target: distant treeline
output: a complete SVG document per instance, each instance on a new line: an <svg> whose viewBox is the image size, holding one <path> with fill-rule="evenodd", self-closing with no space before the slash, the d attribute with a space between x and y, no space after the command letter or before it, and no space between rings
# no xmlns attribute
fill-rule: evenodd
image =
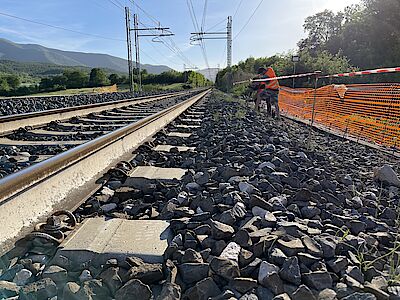
<svg viewBox="0 0 400 300"><path fill-rule="evenodd" d="M0 74L0 96L19 96L43 92L57 91L61 90L78 88L106 86L116 84L128 84L128 76L114 73L108 75L105 70L98 68L94 68L89 72L84 71L79 69L67 69L63 71L61 75L42 77L38 84L25 85L21 85L21 76L16 74ZM170 71L162 73L158 75L152 74L148 74L146 70L141 71L143 84L159 84L164 85L178 83L186 84L186 88L206 86L212 84L203 75L192 71L184 72ZM135 76L134 81L137 82L137 76Z"/></svg>
<svg viewBox="0 0 400 300"><path fill-rule="evenodd" d="M307 18L303 27L308 36L299 42L297 54L301 57L296 67L296 73L306 73L318 70L326 74L332 74L350 71L370 69L385 67L397 67L400 63L400 1L396 0L362 0L361 4L349 6L342 12L335 13L329 10L321 12ZM250 58L230 68L225 69L218 73L216 84L220 89L227 89L228 83L251 78L260 66L273 66L278 76L293 74L292 52L258 59ZM400 82L400 74L381 74L379 75L367 76L321 81L321 84L338 83L363 83L386 82ZM312 82L300 79L296 81L296 87L305 87L312 86ZM292 80L281 81L281 84L292 86Z"/></svg>

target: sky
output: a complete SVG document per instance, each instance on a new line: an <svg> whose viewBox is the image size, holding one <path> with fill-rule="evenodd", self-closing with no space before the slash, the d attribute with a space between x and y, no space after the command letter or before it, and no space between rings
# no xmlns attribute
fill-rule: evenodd
<svg viewBox="0 0 400 300"><path fill-rule="evenodd" d="M126 39L124 6L129 6L132 14L137 12L140 26L154 27L158 21L162 26L167 27L175 34L170 38L163 38L165 42L153 41L151 37L140 37L140 51L142 63L167 65L177 70L183 70L184 66L203 69L207 66L222 68L226 66L226 40L208 40L204 42L205 56L199 45L190 45L190 34L195 31L186 0L135 0L140 9L132 4L133 0L1 0L0 11L0 37L19 43L39 44L46 47L73 51L103 53L125 58L127 54L125 38ZM302 26L306 17L327 9L338 11L349 5L357 3L361 0L208 0L206 14L204 20L204 30L226 31L226 20L228 16L233 16L233 58L234 64L251 56L258 57L295 50L298 41L305 36ZM205 0L191 0L199 28L203 22L203 15ZM67 31L32 23L2 15L3 13L71 30ZM76 32L82 32L88 35L84 35ZM260 4L259 9L254 10Z"/></svg>

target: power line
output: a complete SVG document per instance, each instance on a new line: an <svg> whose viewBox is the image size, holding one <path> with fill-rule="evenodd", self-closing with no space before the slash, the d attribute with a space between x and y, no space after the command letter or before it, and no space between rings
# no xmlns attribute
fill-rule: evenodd
<svg viewBox="0 0 400 300"><path fill-rule="evenodd" d="M183 61L185 63L191 66L195 67L193 63L188 59L176 45L172 39L173 38L168 37L166 37L170 39L171 44L170 44L162 37L158 37L161 43L165 46L172 52L177 55L177 57ZM146 28L148 27L142 23L140 24ZM151 29L150 31L154 33L153 29L152 31Z"/></svg>
<svg viewBox="0 0 400 300"><path fill-rule="evenodd" d="M150 19L157 25L161 24L160 23L156 18L151 15L137 4L138 3L133 0L129 0L136 8L140 10Z"/></svg>
<svg viewBox="0 0 400 300"><path fill-rule="evenodd" d="M143 51L142 54L144 55L152 61L154 62L152 63L159 64L159 62L158 62L152 57L150 55Z"/></svg>
<svg viewBox="0 0 400 300"><path fill-rule="evenodd" d="M95 5L104 9L108 11L109 11L109 7L107 7L102 4L101 4L95 0L91 0Z"/></svg>
<svg viewBox="0 0 400 300"><path fill-rule="evenodd" d="M191 0L186 0L187 5L189 10L190 15L195 31L200 32L200 31L197 20L194 9L193 4Z"/></svg>
<svg viewBox="0 0 400 300"><path fill-rule="evenodd" d="M197 67L185 56L180 48L179 48L171 37L167 37L167 38L170 43L170 45L167 41L167 40L162 37L159 37L160 41L170 50L177 55L179 59L180 59L187 64L193 67L193 69ZM128 0L134 5L135 5L137 9L141 11L153 22L158 26L161 26L161 22L154 17L145 10L133 0Z"/></svg>
<svg viewBox="0 0 400 300"><path fill-rule="evenodd" d="M239 3L239 4L233 16L234 19L237 14L240 8L242 3L243 3L243 0L241 0Z"/></svg>
<svg viewBox="0 0 400 300"><path fill-rule="evenodd" d="M161 57L165 57L165 54L160 51L159 48L155 47L152 42L150 42L147 40L144 41L151 46ZM174 61L170 59L168 60L171 62L175 65L181 65L175 61Z"/></svg>
<svg viewBox="0 0 400 300"><path fill-rule="evenodd" d="M124 5L123 7L120 3L118 4L116 3L112 0L107 0L116 7L120 9L124 10Z"/></svg>
<svg viewBox="0 0 400 300"><path fill-rule="evenodd" d="M152 42L150 42L147 40L145 40L147 44L149 44L155 51L159 53L161 57L163 57L166 55L160 51L159 48L155 47ZM139 22L143 27L148 28L148 26L141 22ZM175 61L170 60L173 64L178 65L180 64ZM164 44L161 40L160 42ZM174 54L176 54L175 51Z"/></svg>
<svg viewBox="0 0 400 300"><path fill-rule="evenodd" d="M201 45L203 56L203 57L205 61L210 79L211 81L211 72L208 59L207 54L206 48L204 40L201 40ZM206 20L207 8L208 0L205 0L204 2L203 17L202 19L201 30L204 30L204 28Z"/></svg>
<svg viewBox="0 0 400 300"><path fill-rule="evenodd" d="M118 0L113 0L118 3L121 8L124 8L124 5ZM112 0L110 0L110 1L111 1Z"/></svg>
<svg viewBox="0 0 400 300"><path fill-rule="evenodd" d="M225 18L219 22L206 30L206 31L210 31L215 28L221 24L226 22L226 19Z"/></svg>
<svg viewBox="0 0 400 300"><path fill-rule="evenodd" d="M199 30L199 28L196 15L194 9L193 4L191 0L187 0L186 2L187 4L194 29L198 32L203 32ZM200 44L202 55L209 73L209 75L211 75L208 61L206 49L204 43L204 42L201 38L200 40ZM203 26L202 24L202 28L203 30Z"/></svg>
<svg viewBox="0 0 400 300"><path fill-rule="evenodd" d="M257 6L249 18L244 25L235 36L233 39L234 40L238 37L245 28L249 23L259 8L263 2L265 0L260 0L259 4Z"/></svg>
<svg viewBox="0 0 400 300"><path fill-rule="evenodd" d="M219 61L220 63L221 65L221 63L224 59L225 57L225 60L223 64L222 63L223 67L226 63L227 61L226 53L227 49L228 48L224 47L224 50L222 55Z"/></svg>
<svg viewBox="0 0 400 300"><path fill-rule="evenodd" d="M203 15L201 27L201 30L203 30L205 25L207 10L207 8L208 0L205 0L204 4Z"/></svg>
<svg viewBox="0 0 400 300"><path fill-rule="evenodd" d="M104 39L116 41L120 41L125 42L125 40L121 39L114 38L93 34L82 32L70 29L57 26L44 23L16 16L1 12L0 11L0 15L6 16L12 18L40 25L49 27L74 33L88 36L95 37L100 39Z"/></svg>

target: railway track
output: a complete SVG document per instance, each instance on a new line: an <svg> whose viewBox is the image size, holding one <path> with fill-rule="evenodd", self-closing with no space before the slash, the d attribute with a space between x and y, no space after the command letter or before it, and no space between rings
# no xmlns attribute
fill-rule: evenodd
<svg viewBox="0 0 400 300"><path fill-rule="evenodd" d="M193 92L178 92L163 95L135 98L103 103L94 104L16 115L0 117L0 178L42 161L50 157L108 133L152 114L189 96Z"/></svg>
<svg viewBox="0 0 400 300"><path fill-rule="evenodd" d="M292 299L323 299L324 294L337 295L339 300L353 294L358 299L399 293L397 285L391 282L385 287L372 284L386 279L388 253L398 250L398 220L393 215L400 200L396 183L374 182L371 170L387 162L399 165L384 154L351 142L315 132L316 151L305 150L307 127L287 120L278 123L257 114L231 99L226 100L217 93L204 92L130 125L68 151L22 172L23 177L10 176L0 186L0 195L6 196L0 204L0 218L5 221L1 233L15 234L23 225L28 226L15 237L23 237L11 248L11 239L3 241L3 264L0 274L0 293L27 299L117 299L232 299ZM359 251L365 251L367 262L357 262L353 245L360 245ZM374 273L361 267L373 265ZM338 169L339 161L346 161L346 165Z"/></svg>
<svg viewBox="0 0 400 300"><path fill-rule="evenodd" d="M4 178L0 182L0 197L1 215L7 219L7 226L1 230L0 236L1 250L7 250L17 238L24 235L29 231L32 224L58 209L73 209L77 204L76 195L89 194L99 186L96 176L126 156L130 156L133 149L157 131L165 126L180 114L208 93L204 92L182 93L146 99L109 104L117 108L104 110L104 106L95 106L100 113L86 116L87 108L75 109L72 113L83 115L83 118L76 118L66 123L53 123L39 130L42 132L47 129L46 134L38 134L38 136L53 136L53 132L58 136L64 136L60 127L65 127L68 131L84 127L92 131L102 129L102 131L93 133L91 141L84 140L67 151L49 158L39 163ZM60 112L58 111L50 117L59 119ZM45 116L46 120L37 123L48 122L48 111ZM107 128L108 133L104 131L103 126ZM34 142L43 143L43 140ZM66 119L71 116L67 115Z"/></svg>

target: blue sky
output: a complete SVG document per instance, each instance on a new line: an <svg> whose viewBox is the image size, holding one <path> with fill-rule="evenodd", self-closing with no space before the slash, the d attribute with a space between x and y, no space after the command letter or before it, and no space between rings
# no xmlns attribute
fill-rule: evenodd
<svg viewBox="0 0 400 300"><path fill-rule="evenodd" d="M110 37L121 41L97 38L38 25L0 15L0 37L20 43L36 43L47 47L75 51L105 53L126 58L124 10L119 6L130 5L133 13L135 9L128 0L1 0L0 13L5 13L32 20L104 37ZM345 6L360 2L358 0L264 0L249 24L234 41L233 50L233 62L236 63L250 56L259 57L285 52L296 48L297 41L304 36L302 25L306 17L325 9L342 10ZM186 0L137 0L138 5L164 26L171 28L175 35L172 39L191 64L204 68L206 64L199 46L190 46L189 41L190 33L194 31ZM205 22L205 28L209 28L218 23L223 22L212 30L224 30L226 23L222 21L237 11L233 21L233 35L235 36L247 21L261 0L208 0L208 7ZM177 70L182 70L185 59L178 56L161 43L153 43L150 38L141 38L142 63L165 64ZM224 67L226 63L226 42L221 40L205 42L209 67ZM192 0L198 21L202 23L204 0ZM139 10L139 20L147 26L155 26L154 21Z"/></svg>

